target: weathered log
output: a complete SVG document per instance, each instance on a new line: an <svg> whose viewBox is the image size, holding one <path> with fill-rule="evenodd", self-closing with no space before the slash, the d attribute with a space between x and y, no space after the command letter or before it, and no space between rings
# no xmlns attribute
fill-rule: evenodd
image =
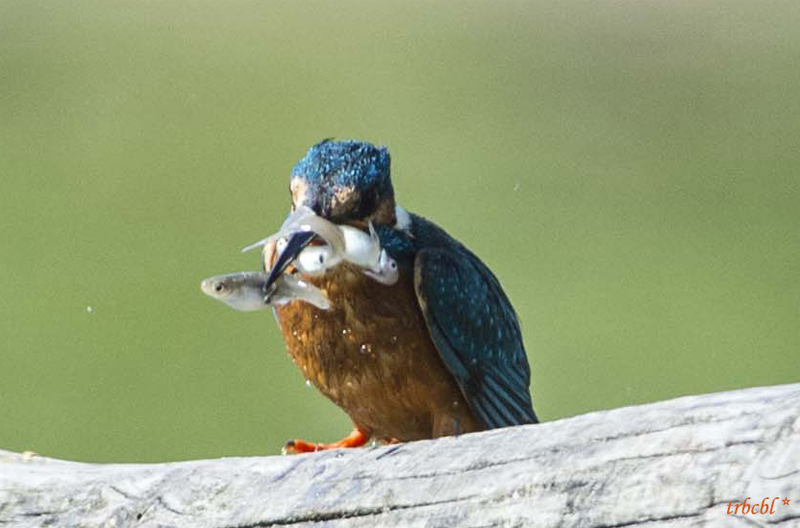
<svg viewBox="0 0 800 528"><path fill-rule="evenodd" d="M158 464L84 464L0 451L0 525L5 527L130 526L156 527L383 526L457 526L616 527L800 525L800 383L689 397L647 405L604 411L542 424L413 443L282 457L234 458ZM727 514L738 502L759 507L767 496L774 513Z"/></svg>

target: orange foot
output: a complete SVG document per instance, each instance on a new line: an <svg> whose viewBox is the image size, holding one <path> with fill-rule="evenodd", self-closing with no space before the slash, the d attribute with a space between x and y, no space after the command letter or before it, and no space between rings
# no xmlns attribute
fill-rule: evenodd
<svg viewBox="0 0 800 528"><path fill-rule="evenodd" d="M346 437L336 442L330 443L310 443L297 439L288 441L282 450L283 454L292 453L305 453L331 449L359 447L367 443L370 438L370 434L366 431L356 426L352 432Z"/></svg>

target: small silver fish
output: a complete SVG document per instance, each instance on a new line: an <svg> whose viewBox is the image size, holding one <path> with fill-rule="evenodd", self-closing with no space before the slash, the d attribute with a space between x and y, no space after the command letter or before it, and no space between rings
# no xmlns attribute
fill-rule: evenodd
<svg viewBox="0 0 800 528"><path fill-rule="evenodd" d="M358 229L347 226L342 226L342 230L345 235L345 240L352 242L356 239L355 244L347 246L349 253L341 254L336 253L330 246L311 246L304 249L295 259L295 265L303 274L316 275L323 274L343 261L347 261L355 264L362 268L364 274L383 285L394 285L400 276L396 261L388 255L385 249L381 249L378 243L370 243L368 237ZM357 232L360 236L353 235Z"/></svg>
<svg viewBox="0 0 800 528"><path fill-rule="evenodd" d="M283 273L268 291L265 291L267 274L260 272L251 272L239 272L211 277L201 281L201 290L207 295L226 304L239 311L255 311L282 305L295 300L304 301L323 310L329 309L330 303L320 289L287 273Z"/></svg>
<svg viewBox="0 0 800 528"><path fill-rule="evenodd" d="M392 285L398 280L397 263L381 248L379 237L370 221L368 234L354 227L346 225L338 225L318 216L309 207L299 206L286 220L278 232L243 249L245 251L264 245L263 257L265 262L272 262L273 253L281 254L286 244L286 238L299 231L312 231L326 241L327 245L306 247L295 258L294 264L303 274L319 275L334 267L344 260L363 268L366 275L383 284Z"/></svg>
<svg viewBox="0 0 800 528"><path fill-rule="evenodd" d="M399 272L397 263L393 258L389 256L385 249L382 249L379 256L377 268L367 269L363 271L365 275L382 284L387 285L393 285L399 280Z"/></svg>
<svg viewBox="0 0 800 528"><path fill-rule="evenodd" d="M296 208L287 218L276 233L243 248L241 252L246 252L259 247L268 245L270 242L275 241L281 238L287 238L292 234L299 231L311 231L318 235L339 254L345 252L345 243L343 236L339 230L337 225L319 216L309 207L302 205Z"/></svg>
<svg viewBox="0 0 800 528"><path fill-rule="evenodd" d="M296 257L294 263L297 268L303 273L314 275L321 274L344 261L350 262L360 267L378 272L380 264L380 242L371 224L369 236L359 229L346 225L340 226L329 222L329 227L339 232L344 244L342 250L338 251L332 245L310 246L303 249ZM284 239L282 238L277 241L275 250L279 255L285 246Z"/></svg>

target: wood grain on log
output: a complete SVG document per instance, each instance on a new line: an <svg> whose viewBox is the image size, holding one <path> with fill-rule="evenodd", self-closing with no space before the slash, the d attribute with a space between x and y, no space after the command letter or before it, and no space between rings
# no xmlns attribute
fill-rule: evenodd
<svg viewBox="0 0 800 528"><path fill-rule="evenodd" d="M687 397L659 403L599 412L542 424L405 444L281 457L236 458L157 464L84 464L0 451L0 526L26 527L111 526L240 528L280 526L427 526L645 527L682 526L800 526L800 384ZM790 498L790 505L776 502L773 514L728 515L728 503L740 503L750 496L749 503L760 503L764 497Z"/></svg>

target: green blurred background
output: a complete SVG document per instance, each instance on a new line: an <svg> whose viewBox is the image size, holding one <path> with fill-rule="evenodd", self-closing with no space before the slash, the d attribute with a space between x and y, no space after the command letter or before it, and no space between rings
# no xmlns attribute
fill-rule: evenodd
<svg viewBox="0 0 800 528"><path fill-rule="evenodd" d="M375 2L147 1L0 1L0 261L0 447L86 461L160 461L231 455L277 454L285 439L334 440L350 430L346 415L306 385L289 358L270 313L238 313L203 296L197 285L207 275L258 268L258 254L240 254L239 248L274 231L288 210L288 172L310 145L326 137L365 139L390 146L397 199L408 209L433 219L474 250L495 271L518 310L533 371L532 392L537 413L545 420L683 395L800 381L800 9L796 1Z"/></svg>

